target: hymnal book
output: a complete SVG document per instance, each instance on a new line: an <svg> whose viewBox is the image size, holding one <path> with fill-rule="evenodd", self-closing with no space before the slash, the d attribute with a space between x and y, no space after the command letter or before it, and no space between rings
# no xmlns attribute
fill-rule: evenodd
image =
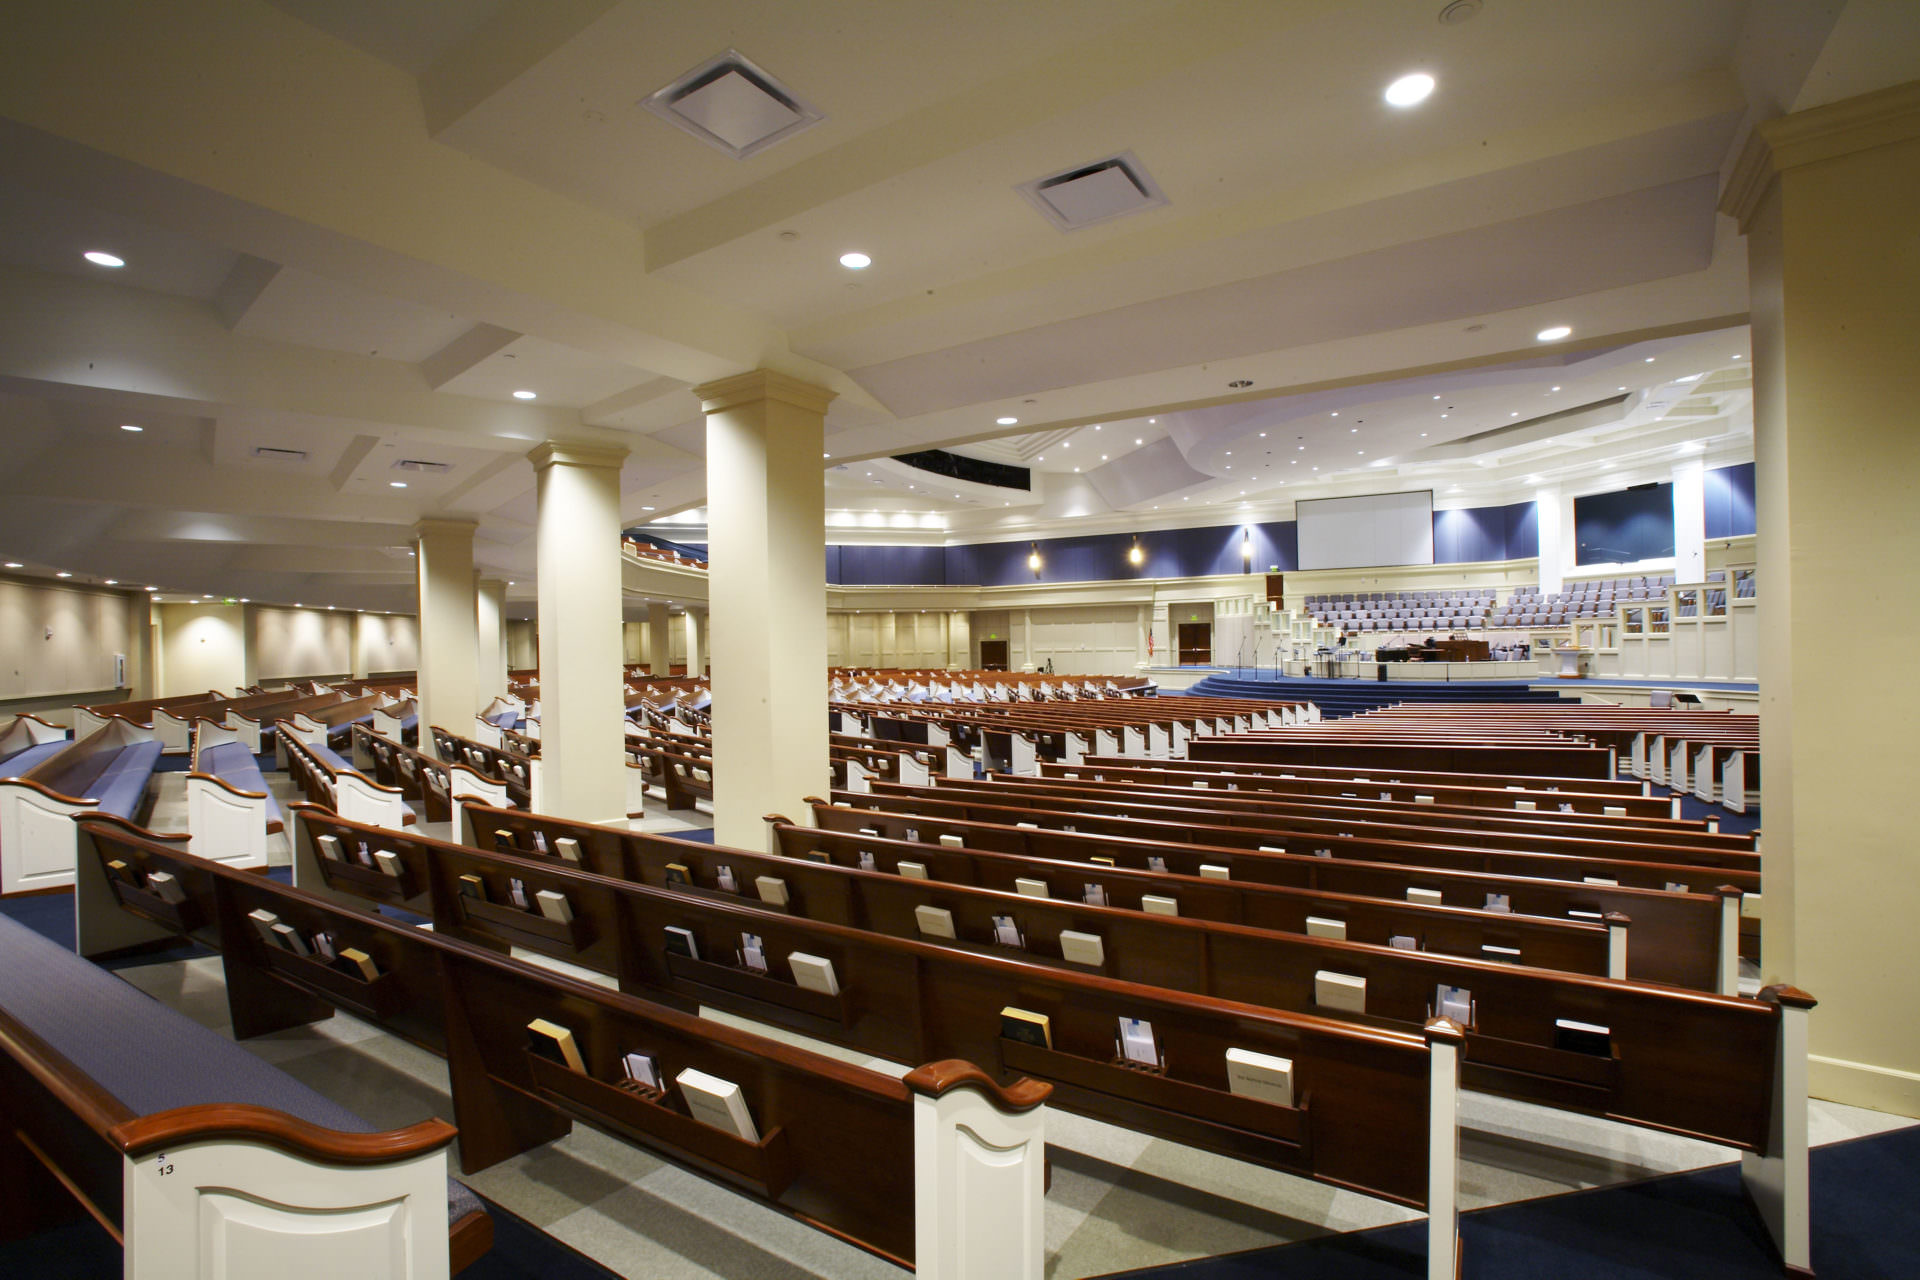
<svg viewBox="0 0 1920 1280"><path fill-rule="evenodd" d="M878 870L875 857L871 852L863 850L857 854L857 861L858 869L871 872Z"/></svg>
<svg viewBox="0 0 1920 1280"><path fill-rule="evenodd" d="M1024 896L1040 898L1050 898L1049 885L1043 880L1027 877L1016 877L1015 886L1017 892Z"/></svg>
<svg viewBox="0 0 1920 1280"><path fill-rule="evenodd" d="M667 863L664 869L665 883L669 885L688 885L692 880L690 869L683 863Z"/></svg>
<svg viewBox="0 0 1920 1280"><path fill-rule="evenodd" d="M335 861L344 861L344 857L339 839L335 835L325 834L316 838L316 845L322 857Z"/></svg>
<svg viewBox="0 0 1920 1280"><path fill-rule="evenodd" d="M273 925L272 931L278 946L296 955L306 957L312 955L312 949L293 926L283 923Z"/></svg>
<svg viewBox="0 0 1920 1280"><path fill-rule="evenodd" d="M1511 913L1510 894L1492 893L1487 893L1484 910L1501 913Z"/></svg>
<svg viewBox="0 0 1920 1280"><path fill-rule="evenodd" d="M897 873L903 877L924 880L929 879L925 865L916 861L902 860L896 864Z"/></svg>
<svg viewBox="0 0 1920 1280"><path fill-rule="evenodd" d="M1272 1104L1293 1106L1292 1060L1238 1048L1229 1048L1225 1055L1229 1088L1232 1093Z"/></svg>
<svg viewBox="0 0 1920 1280"><path fill-rule="evenodd" d="M568 1028L544 1019L537 1019L527 1024L530 1051L539 1056L560 1064L576 1072L585 1073L586 1067L572 1032Z"/></svg>
<svg viewBox="0 0 1920 1280"><path fill-rule="evenodd" d="M694 1119L753 1143L758 1143L760 1139L739 1086L734 1083L688 1067L674 1077L687 1103L689 1112Z"/></svg>
<svg viewBox="0 0 1920 1280"><path fill-rule="evenodd" d="M1392 948L1412 951L1420 950L1417 938L1409 935L1392 935L1389 939L1389 944Z"/></svg>
<svg viewBox="0 0 1920 1280"><path fill-rule="evenodd" d="M1083 883L1083 901L1088 905L1104 907L1108 905L1108 899L1104 886L1097 883Z"/></svg>
<svg viewBox="0 0 1920 1280"><path fill-rule="evenodd" d="M1045 1015L1009 1006L1000 1011L1000 1033L1003 1038L1044 1048L1051 1048L1050 1019Z"/></svg>
<svg viewBox="0 0 1920 1280"><path fill-rule="evenodd" d="M496 829L493 833L495 851L500 853L513 854L518 852L513 839L512 833L504 829Z"/></svg>
<svg viewBox="0 0 1920 1280"><path fill-rule="evenodd" d="M1024 938L1012 915L997 914L992 917L995 942L1001 945L1022 949L1025 945Z"/></svg>
<svg viewBox="0 0 1920 1280"><path fill-rule="evenodd" d="M370 982L380 976L380 969L374 960L366 953L356 948L342 948L339 953L336 965L351 975Z"/></svg>
<svg viewBox="0 0 1920 1280"><path fill-rule="evenodd" d="M1162 895L1142 895L1141 906L1144 913L1168 916L1179 916L1177 900Z"/></svg>
<svg viewBox="0 0 1920 1280"><path fill-rule="evenodd" d="M313 938L313 949L318 956L330 964L338 960L338 952L333 937L330 933L322 931L315 934Z"/></svg>
<svg viewBox="0 0 1920 1280"><path fill-rule="evenodd" d="M1606 887L1618 887L1618 879L1591 876L1587 876L1582 878L1585 884Z"/></svg>
<svg viewBox="0 0 1920 1280"><path fill-rule="evenodd" d="M1677 882L1666 882L1664 886L1665 890L1671 892L1679 892L1684 893L1689 891L1688 884Z"/></svg>
<svg viewBox="0 0 1920 1280"><path fill-rule="evenodd" d="M1332 853L1331 848L1318 848L1311 850L1311 856L1322 858L1331 859Z"/></svg>
<svg viewBox="0 0 1920 1280"><path fill-rule="evenodd" d="M1567 913L1569 918L1597 923L1604 923L1604 917L1601 911L1576 908L1570 908Z"/></svg>
<svg viewBox="0 0 1920 1280"><path fill-rule="evenodd" d="M570 905L564 894L551 890L539 890L534 897L540 914L547 919L560 923L570 923L574 918Z"/></svg>
<svg viewBox="0 0 1920 1280"><path fill-rule="evenodd" d="M665 948L670 953L678 954L694 959L700 959L696 936L688 929L678 926L664 926Z"/></svg>
<svg viewBox="0 0 1920 1280"><path fill-rule="evenodd" d="M1519 948L1488 943L1481 946L1482 958L1490 961L1513 964L1521 964L1521 952Z"/></svg>
<svg viewBox="0 0 1920 1280"><path fill-rule="evenodd" d="M765 974L768 968L762 939L759 935L743 932L741 936L740 958L743 967L753 972Z"/></svg>
<svg viewBox="0 0 1920 1280"><path fill-rule="evenodd" d="M376 869L375 864L368 844L365 840L357 842L357 858L361 865L369 869Z"/></svg>
<svg viewBox="0 0 1920 1280"><path fill-rule="evenodd" d="M1150 855L1147 860L1149 871L1160 874L1167 874L1167 869L1165 857L1157 855Z"/></svg>
<svg viewBox="0 0 1920 1280"><path fill-rule="evenodd" d="M625 1079L648 1089L657 1090L661 1089L658 1063L656 1059L644 1053L632 1052L624 1055L622 1059L622 1067Z"/></svg>
<svg viewBox="0 0 1920 1280"><path fill-rule="evenodd" d="M1202 878L1225 880L1230 878L1229 867L1215 864L1200 864L1199 873Z"/></svg>
<svg viewBox="0 0 1920 1280"><path fill-rule="evenodd" d="M1093 967L1104 965L1104 953L1103 940L1097 935L1064 929L1059 935L1059 940L1063 959L1076 964Z"/></svg>
<svg viewBox="0 0 1920 1280"><path fill-rule="evenodd" d="M1325 970L1315 972L1315 1004L1322 1007L1357 1013L1365 1013L1366 980L1362 977Z"/></svg>
<svg viewBox="0 0 1920 1280"><path fill-rule="evenodd" d="M107 868L112 878L134 887L140 887L140 881L137 872L125 861L116 859L109 862Z"/></svg>
<svg viewBox="0 0 1920 1280"><path fill-rule="evenodd" d="M1265 852L1286 853L1288 849L1284 846L1259 845L1257 851Z"/></svg>
<svg viewBox="0 0 1920 1280"><path fill-rule="evenodd" d="M459 877L458 885L460 894L482 901L488 900L484 882L481 877L471 874L464 874Z"/></svg>
<svg viewBox="0 0 1920 1280"><path fill-rule="evenodd" d="M536 830L532 834L534 847L537 852L543 855L550 855L550 850L544 832Z"/></svg>
<svg viewBox="0 0 1920 1280"><path fill-rule="evenodd" d="M820 863L831 864L832 860L830 853L822 850L809 850L805 856L809 859Z"/></svg>
<svg viewBox="0 0 1920 1280"><path fill-rule="evenodd" d="M167 872L155 872L148 877L147 888L168 903L177 905L186 901L186 894L172 874Z"/></svg>
<svg viewBox="0 0 1920 1280"><path fill-rule="evenodd" d="M397 853L386 850L377 851L375 855L379 870L391 877L400 878L404 871L404 863Z"/></svg>
<svg viewBox="0 0 1920 1280"><path fill-rule="evenodd" d="M1119 1033L1117 1042L1120 1056L1125 1060L1156 1068L1162 1065L1155 1036L1151 1024L1143 1019L1120 1017L1118 1021Z"/></svg>
<svg viewBox="0 0 1920 1280"><path fill-rule="evenodd" d="M771 905L780 906L788 905L789 898L786 884L783 878L762 875L755 878L756 889L761 900Z"/></svg>
<svg viewBox="0 0 1920 1280"><path fill-rule="evenodd" d="M1095 855L1089 858L1090 863L1113 867L1117 866L1115 859L1109 856Z"/></svg>
<svg viewBox="0 0 1920 1280"><path fill-rule="evenodd" d="M1431 805L1435 804L1435 797L1432 795L1425 795L1416 793L1414 797L1414 803L1419 804Z"/></svg>
<svg viewBox="0 0 1920 1280"><path fill-rule="evenodd" d="M920 933L928 937L951 939L957 938L951 912L947 909L924 904L915 907L915 918Z"/></svg>
<svg viewBox="0 0 1920 1280"><path fill-rule="evenodd" d="M861 828L857 830L859 834L879 837L881 833L878 828Z"/></svg>
<svg viewBox="0 0 1920 1280"><path fill-rule="evenodd" d="M1574 812L1574 808L1571 802L1563 802L1559 804L1559 812L1566 813L1570 813Z"/></svg>
<svg viewBox="0 0 1920 1280"><path fill-rule="evenodd" d="M903 839L912 842L919 842L920 837L917 828L913 827L905 827L904 832Z"/></svg>
<svg viewBox="0 0 1920 1280"><path fill-rule="evenodd" d="M1470 990L1453 986L1441 985L1436 988L1434 1011L1436 1016L1448 1018L1464 1028L1471 1028L1473 1020L1473 1000Z"/></svg>
<svg viewBox="0 0 1920 1280"><path fill-rule="evenodd" d="M1038 829L1038 824L1030 822L1016 822L1015 827L1025 829Z"/></svg>
<svg viewBox="0 0 1920 1280"><path fill-rule="evenodd" d="M273 932L274 927L281 922L276 914L263 908L248 912L248 918L263 941L272 946L280 946L279 940Z"/></svg>
<svg viewBox="0 0 1920 1280"><path fill-rule="evenodd" d="M555 850L562 859L575 863L582 862L580 844L576 839L568 837L559 837L555 843Z"/></svg>
<svg viewBox="0 0 1920 1280"><path fill-rule="evenodd" d="M1440 891L1426 888L1411 887L1406 890L1406 900L1411 903L1431 905L1442 905L1442 895Z"/></svg>
<svg viewBox="0 0 1920 1280"><path fill-rule="evenodd" d="M939 844L948 847L963 847L963 837L958 835L943 835L939 837Z"/></svg>
<svg viewBox="0 0 1920 1280"><path fill-rule="evenodd" d="M1344 941L1347 937L1346 921L1309 915L1305 920L1307 936L1311 937Z"/></svg>
<svg viewBox="0 0 1920 1280"><path fill-rule="evenodd" d="M1603 1056L1611 1056L1610 1031L1608 1027L1566 1019L1556 1019L1554 1026L1554 1044L1557 1049Z"/></svg>
<svg viewBox="0 0 1920 1280"><path fill-rule="evenodd" d="M796 984L803 988L831 996L840 994L833 963L827 958L794 951L788 958Z"/></svg>
<svg viewBox="0 0 1920 1280"><path fill-rule="evenodd" d="M1192 780L1191 787L1195 789L1209 789L1209 783L1205 780Z"/></svg>
<svg viewBox="0 0 1920 1280"><path fill-rule="evenodd" d="M722 890L729 892L738 892L738 885L735 875L731 867L723 864L716 868L715 878L717 887Z"/></svg>
<svg viewBox="0 0 1920 1280"><path fill-rule="evenodd" d="M1515 801L1515 809L1518 811L1533 811L1537 809L1537 804L1533 801L1523 800Z"/></svg>
<svg viewBox="0 0 1920 1280"><path fill-rule="evenodd" d="M1622 817L1626 816L1626 808L1623 806L1603 806L1603 816L1616 817ZM1563 806L1563 808L1570 808L1570 806Z"/></svg>

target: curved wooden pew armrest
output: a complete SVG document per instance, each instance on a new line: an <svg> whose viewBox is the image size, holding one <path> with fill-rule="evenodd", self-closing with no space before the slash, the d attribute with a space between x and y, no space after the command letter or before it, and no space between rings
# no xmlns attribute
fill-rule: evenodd
<svg viewBox="0 0 1920 1280"><path fill-rule="evenodd" d="M234 796L246 799L268 799L268 792L253 792L240 789L217 775L198 771L192 771L187 774L188 780L198 780L214 783Z"/></svg>
<svg viewBox="0 0 1920 1280"><path fill-rule="evenodd" d="M961 1059L946 1059L925 1064L912 1070L902 1080L911 1092L937 1098L957 1088L971 1087L979 1089L999 1110L1018 1113L1026 1112L1044 1104L1051 1095L1053 1085L1025 1076L1003 1087L975 1063Z"/></svg>
<svg viewBox="0 0 1920 1280"><path fill-rule="evenodd" d="M1757 997L1763 1002L1792 1008L1811 1009L1817 1005L1817 999L1802 990L1787 984L1775 984L1763 988Z"/></svg>
<svg viewBox="0 0 1920 1280"><path fill-rule="evenodd" d="M127 1155L136 1157L193 1141L234 1139L267 1145L304 1160L336 1166L375 1165L407 1159L447 1147L457 1135L455 1127L438 1119L427 1119L405 1128L374 1133L350 1133L326 1128L277 1110L251 1105L222 1103L179 1107L115 1124L107 1134Z"/></svg>
<svg viewBox="0 0 1920 1280"><path fill-rule="evenodd" d="M0 780L9 784L27 787L52 800L71 805L98 805L98 799L90 797L75 797L63 794L29 777L23 776L16 776Z"/></svg>

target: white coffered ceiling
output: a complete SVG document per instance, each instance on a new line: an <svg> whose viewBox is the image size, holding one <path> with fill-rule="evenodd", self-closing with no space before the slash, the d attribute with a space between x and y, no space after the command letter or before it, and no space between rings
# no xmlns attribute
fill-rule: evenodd
<svg viewBox="0 0 1920 1280"><path fill-rule="evenodd" d="M1723 171L1754 119L1920 76L1915 10L1857 0L1620 0L1601 6L1487 0L1470 22L1441 25L1441 0L1115 0L651 4L633 0L79 0L15 15L0 57L0 553L28 566L185 592L379 609L411 608L410 527L424 515L477 518L480 557L523 608L533 593L533 445L557 437L625 446L624 513L635 525L704 503L704 439L692 385L757 365L833 388L824 463L830 527L932 539L1285 516L1295 496L1430 486L1443 506L1517 501L1542 483L1594 488L1660 473L1685 449L1720 463L1751 458L1744 246L1714 210ZM824 113L825 121L742 161L723 155L644 110L649 93L733 47ZM1070 232L1054 228L1015 190L1023 181L1123 152L1135 154L1168 196L1167 205ZM890 460L932 446L1035 469L1031 492L955 483ZM1439 81L1427 104L1399 111L1380 100L1386 82L1416 68ZM108 271L80 257L103 248L128 264ZM1533 335L1559 323L1574 334L1548 347Z"/></svg>

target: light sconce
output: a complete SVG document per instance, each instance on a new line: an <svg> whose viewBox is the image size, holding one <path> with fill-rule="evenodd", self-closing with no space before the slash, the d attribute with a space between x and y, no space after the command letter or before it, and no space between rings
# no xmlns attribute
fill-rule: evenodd
<svg viewBox="0 0 1920 1280"><path fill-rule="evenodd" d="M1038 551L1037 542L1030 544L1030 552L1027 562L1029 569L1037 576L1042 566L1042 559Z"/></svg>
<svg viewBox="0 0 1920 1280"><path fill-rule="evenodd" d="M1136 536L1133 541L1128 556L1128 560L1131 565L1137 568L1143 565L1145 556Z"/></svg>
<svg viewBox="0 0 1920 1280"><path fill-rule="evenodd" d="M1243 530L1243 536L1241 550L1243 563L1250 564L1253 554L1250 530Z"/></svg>

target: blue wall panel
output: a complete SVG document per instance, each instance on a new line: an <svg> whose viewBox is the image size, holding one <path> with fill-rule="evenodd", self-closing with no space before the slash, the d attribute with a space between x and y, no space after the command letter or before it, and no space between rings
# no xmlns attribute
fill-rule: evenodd
<svg viewBox="0 0 1920 1280"><path fill-rule="evenodd" d="M839 583L846 585L945 585L945 549L937 546L899 546L847 544L840 547Z"/></svg>
<svg viewBox="0 0 1920 1280"><path fill-rule="evenodd" d="M1704 476L1705 538L1716 539L1754 535L1757 531L1755 487L1755 463L1746 463L1707 471Z"/></svg>
<svg viewBox="0 0 1920 1280"><path fill-rule="evenodd" d="M1507 559L1507 507L1440 510L1433 514L1435 564L1499 560Z"/></svg>
<svg viewBox="0 0 1920 1280"><path fill-rule="evenodd" d="M1632 562L1673 556L1675 549L1675 525L1671 482L1626 490L1578 497L1574 500L1576 565Z"/></svg>

